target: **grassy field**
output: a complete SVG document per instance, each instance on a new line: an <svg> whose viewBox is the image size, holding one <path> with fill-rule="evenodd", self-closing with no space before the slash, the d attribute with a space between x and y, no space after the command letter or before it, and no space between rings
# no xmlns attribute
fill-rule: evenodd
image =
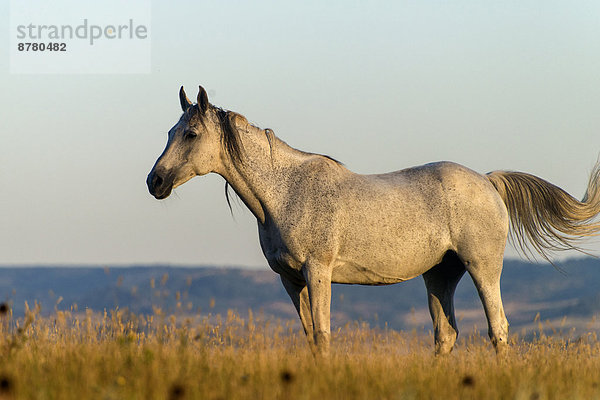
<svg viewBox="0 0 600 400"><path fill-rule="evenodd" d="M333 335L332 356L328 361L315 362L295 321L261 321L251 317L243 319L235 315L187 318L183 316L165 315L157 308L153 316L139 317L117 309L103 314L58 311L50 317L40 318L33 306L24 319L12 319L10 309L0 308L0 399L356 399L600 399L600 344L593 333L572 341L559 337L538 336L537 340L526 342L513 337L508 357L498 360L487 339L476 334L462 338L450 356L434 358L430 336L416 332L402 333L389 330L373 329L355 324L336 330Z"/></svg>

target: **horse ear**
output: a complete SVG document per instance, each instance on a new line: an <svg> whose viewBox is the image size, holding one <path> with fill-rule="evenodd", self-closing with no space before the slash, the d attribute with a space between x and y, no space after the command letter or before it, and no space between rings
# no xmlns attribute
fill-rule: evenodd
<svg viewBox="0 0 600 400"><path fill-rule="evenodd" d="M181 86L179 93L180 102L183 113L184 112L193 104L191 102L187 97L183 86Z"/></svg>
<svg viewBox="0 0 600 400"><path fill-rule="evenodd" d="M199 92L197 98L197 103L200 110L202 114L206 113L209 107L209 102L207 93L203 87L199 85Z"/></svg>

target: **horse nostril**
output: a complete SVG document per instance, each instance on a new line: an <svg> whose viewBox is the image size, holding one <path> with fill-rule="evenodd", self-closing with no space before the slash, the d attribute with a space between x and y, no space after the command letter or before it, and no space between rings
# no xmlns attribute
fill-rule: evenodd
<svg viewBox="0 0 600 400"><path fill-rule="evenodd" d="M148 189L151 195L158 199L163 199L169 196L171 192L173 184L172 177L169 172L168 172L163 169L155 170L148 175L147 179L147 183Z"/></svg>
<svg viewBox="0 0 600 400"><path fill-rule="evenodd" d="M156 173L155 173L152 178L152 186L156 188L156 187L160 187L164 181L162 177Z"/></svg>
<svg viewBox="0 0 600 400"><path fill-rule="evenodd" d="M164 180L160 174L155 171L154 171L149 174L147 181L148 188L151 194L154 194L157 188L158 188L163 184Z"/></svg>

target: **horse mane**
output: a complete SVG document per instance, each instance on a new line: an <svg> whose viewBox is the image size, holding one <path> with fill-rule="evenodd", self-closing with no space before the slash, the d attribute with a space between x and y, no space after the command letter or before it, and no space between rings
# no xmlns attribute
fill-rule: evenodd
<svg viewBox="0 0 600 400"><path fill-rule="evenodd" d="M223 147L232 160L239 162L243 162L243 147L238 130L233 122L233 116L238 114L218 107L214 107L222 133L221 138L221 142Z"/></svg>
<svg viewBox="0 0 600 400"><path fill-rule="evenodd" d="M236 112L211 105L217 116L222 133L221 140L223 148L231 159L237 162L243 163L243 144L240 137L240 133L233 121L237 115L247 121L244 116ZM273 130L268 128L262 129L255 125L248 122L249 125L263 131L269 144L270 154L272 157L275 135ZM323 157L340 165L344 164L328 155L302 151L295 149L303 154ZM198 112L198 108L196 104L193 112ZM205 122L200 118L201 124Z"/></svg>
<svg viewBox="0 0 600 400"><path fill-rule="evenodd" d="M235 116L240 114L219 107L213 106L217 116L222 133L221 138L221 143L223 148L231 159L236 162L243 163L243 145L240 138L240 134L233 121ZM225 195L226 201L232 215L233 213L229 192L230 187L229 183L225 180ZM265 129L264 131L270 146L271 154L272 156L272 140L274 135L271 129Z"/></svg>
<svg viewBox="0 0 600 400"><path fill-rule="evenodd" d="M221 137L221 144L229 156L236 161L242 162L243 146L237 130L235 126L232 122L232 115L240 115L240 114L211 105L211 108L215 111L222 134ZM205 125L205 120L196 103L185 111L183 117L186 122L190 123L195 116L202 125Z"/></svg>

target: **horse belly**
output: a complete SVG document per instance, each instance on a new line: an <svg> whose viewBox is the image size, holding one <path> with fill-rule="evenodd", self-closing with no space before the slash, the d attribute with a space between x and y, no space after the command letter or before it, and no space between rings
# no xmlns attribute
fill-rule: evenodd
<svg viewBox="0 0 600 400"><path fill-rule="evenodd" d="M334 265L332 278L334 282L341 283L373 285L391 284L408 280L421 275L439 262L452 245L448 223L440 213L426 214L416 208L407 213L398 210L386 209L382 206L381 212L368 215L357 214L344 232Z"/></svg>
<svg viewBox="0 0 600 400"><path fill-rule="evenodd" d="M333 267L332 280L337 283L373 285L383 285L396 283L409 280L422 274L438 263L451 246L447 239L431 233L422 231L411 237L405 236L392 240L388 237L366 243L359 241L339 254Z"/></svg>
<svg viewBox="0 0 600 400"><path fill-rule="evenodd" d="M409 280L421 275L439 262L443 256L444 252L441 251L418 258L404 259L396 259L392 258L385 261L381 260L338 260L332 271L332 282L346 284L377 285L383 285L392 284Z"/></svg>
<svg viewBox="0 0 600 400"><path fill-rule="evenodd" d="M383 268L372 268L350 262L346 262L334 268L332 272L332 283L349 284L372 285L387 285L402 282L411 279L421 274L413 274L399 273L399 271L389 271Z"/></svg>

